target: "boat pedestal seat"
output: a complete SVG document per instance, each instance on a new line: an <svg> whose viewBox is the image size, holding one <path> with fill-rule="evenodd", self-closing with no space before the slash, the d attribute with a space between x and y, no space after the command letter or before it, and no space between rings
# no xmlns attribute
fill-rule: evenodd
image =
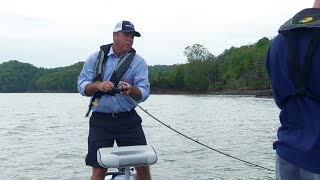
<svg viewBox="0 0 320 180"><path fill-rule="evenodd" d="M97 160L100 166L104 167L105 168L123 168L125 169L124 178L126 180L130 180L134 178L130 174L130 167L146 166L154 164L157 162L157 155L153 148L153 147L145 145L140 145L138 146L129 146L115 147L101 148L97 150ZM122 175L119 177L122 179ZM116 178L111 178L114 179L118 179Z"/></svg>
<svg viewBox="0 0 320 180"><path fill-rule="evenodd" d="M157 162L157 155L153 148L153 147L145 145L141 145L137 146L129 146L115 147L101 148L97 150L97 160L100 166L104 167L105 168L122 168L129 167L146 166L154 164Z"/></svg>

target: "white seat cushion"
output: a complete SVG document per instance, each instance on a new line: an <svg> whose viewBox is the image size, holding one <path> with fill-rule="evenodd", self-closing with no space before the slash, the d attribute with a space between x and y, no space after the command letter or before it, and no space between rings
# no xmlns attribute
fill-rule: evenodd
<svg viewBox="0 0 320 180"><path fill-rule="evenodd" d="M153 147L145 145L142 145L138 146L129 146L115 147L101 148L97 150L97 160L100 166L104 167L105 168L113 168L132 167L143 166L155 164L157 161L157 155L153 148Z"/></svg>

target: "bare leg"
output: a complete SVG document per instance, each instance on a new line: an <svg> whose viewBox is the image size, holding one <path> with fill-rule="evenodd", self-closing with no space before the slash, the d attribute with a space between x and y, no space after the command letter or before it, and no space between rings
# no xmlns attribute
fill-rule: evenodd
<svg viewBox="0 0 320 180"><path fill-rule="evenodd" d="M105 174L106 176L107 169L101 168L92 168L92 173L91 180L104 180L105 178Z"/></svg>
<svg viewBox="0 0 320 180"><path fill-rule="evenodd" d="M136 176L136 180L151 180L151 178L149 166L141 166L139 167L135 167L135 168L137 172Z"/></svg>

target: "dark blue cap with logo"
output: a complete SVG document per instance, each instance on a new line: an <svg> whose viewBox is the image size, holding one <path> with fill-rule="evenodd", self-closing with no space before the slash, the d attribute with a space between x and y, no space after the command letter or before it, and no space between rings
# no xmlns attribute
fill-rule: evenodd
<svg viewBox="0 0 320 180"><path fill-rule="evenodd" d="M133 24L129 21L121 21L117 23L115 27L113 32L133 32L134 36L140 37L142 35L139 32L135 31L135 28Z"/></svg>

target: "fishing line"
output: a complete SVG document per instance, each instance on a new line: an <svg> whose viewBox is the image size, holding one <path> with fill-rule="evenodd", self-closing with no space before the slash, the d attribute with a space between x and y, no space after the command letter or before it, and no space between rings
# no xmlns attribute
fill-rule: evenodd
<svg viewBox="0 0 320 180"><path fill-rule="evenodd" d="M237 160L253 166L256 167L266 170L275 172L275 170L258 165L244 160L240 159L236 157L223 152L211 147L200 142L178 131L161 121L148 112L144 109L133 99L127 94L123 91L131 100L133 102L143 111L151 117L160 123L173 131L190 140L205 147L218 153L222 154L226 156Z"/></svg>

